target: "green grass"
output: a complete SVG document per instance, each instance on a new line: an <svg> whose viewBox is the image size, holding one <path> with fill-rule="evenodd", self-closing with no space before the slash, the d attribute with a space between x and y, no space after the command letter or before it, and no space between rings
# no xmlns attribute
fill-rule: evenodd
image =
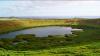
<svg viewBox="0 0 100 56"><path fill-rule="evenodd" d="M5 55L14 56L25 56L23 55L28 56L100 56L100 42L95 42L87 44L81 45L83 44L79 45L76 45L72 46L74 45L70 46L65 45L67 46L65 46L53 48L41 50L31 51L15 51L7 50L9 51L5 50L0 50L0 55L4 56L2 55L7 56Z"/></svg>
<svg viewBox="0 0 100 56"><path fill-rule="evenodd" d="M89 30L85 30L84 32L76 33L74 33L79 35L75 36L74 36L73 40L68 42L69 43L64 44L66 43L62 43L61 45L53 46L55 47L52 46L48 48L38 49L37 50L33 49L34 50L30 49L32 50L22 51L9 50L1 49L0 51L0 55L2 55L7 56L5 55L14 56L19 56L17 55L21 56L25 56L23 55L30 56L100 56L100 40L99 42L100 38L100 32L99 34L100 30L100 29L93 29L95 30L91 29L87 29ZM47 45L46 44L46 42L42 43L36 42L36 43L41 44ZM54 39L56 40L60 39L58 38ZM62 38L58 41L63 41L61 40ZM40 41L42 42L44 40ZM55 38L50 38L53 39ZM55 42L54 40L53 42ZM65 45L62 45L63 44Z"/></svg>
<svg viewBox="0 0 100 56"><path fill-rule="evenodd" d="M30 35L20 35L15 38L16 39L1 39L0 42L1 40L0 45L0 47L2 47L0 50L0 56L100 56L100 27L99 25L89 24L85 25L87 24L83 24L79 25L68 25L66 26L71 26L75 28L80 28L85 30L82 32L75 32L74 35L68 37L60 36L61 37L57 36L50 36L47 38L35 38L33 35L33 37ZM18 47L16 47L9 45L13 42L18 42L20 43L16 46ZM29 43L21 42L19 41L22 41L25 40L29 41ZM30 47L33 46L35 47ZM61 42L63 43L60 43Z"/></svg>

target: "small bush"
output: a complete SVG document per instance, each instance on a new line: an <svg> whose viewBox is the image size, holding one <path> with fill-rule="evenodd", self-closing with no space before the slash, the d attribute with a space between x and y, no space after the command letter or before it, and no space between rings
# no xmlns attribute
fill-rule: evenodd
<svg viewBox="0 0 100 56"><path fill-rule="evenodd" d="M15 41L20 41L27 40L31 40L36 36L33 34L20 34L22 35L17 35L15 39Z"/></svg>

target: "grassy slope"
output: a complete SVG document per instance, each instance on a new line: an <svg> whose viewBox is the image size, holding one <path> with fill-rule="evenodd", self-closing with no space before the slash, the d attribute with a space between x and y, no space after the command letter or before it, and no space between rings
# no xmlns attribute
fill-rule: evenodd
<svg viewBox="0 0 100 56"><path fill-rule="evenodd" d="M6 19L8 20L0 20L0 33L5 33L18 30L31 27L43 26L54 25L64 25L65 24L64 20L59 20L61 21L57 20L34 20L28 19L30 20L25 19L21 20L20 19L16 20L10 20Z"/></svg>
<svg viewBox="0 0 100 56"><path fill-rule="evenodd" d="M43 26L56 25L64 25L68 24L66 25L74 24L78 24L77 21L79 20L75 19L71 20L72 19L66 19L68 20L62 19L49 19L51 20L47 19L49 20L44 19L40 20L41 19L34 19L36 20L30 19L23 19L21 20L16 18L12 19L14 18L9 19L3 18L4 19L0 18L0 34L14 31L19 30L20 30L33 27ZM66 22L67 22L67 23L66 24Z"/></svg>
<svg viewBox="0 0 100 56"><path fill-rule="evenodd" d="M85 24L85 26L83 25L79 26L81 25L75 26L72 27L84 28L85 31L81 33L80 32L76 38L75 36L75 38L72 42L72 44L64 46L60 46L53 48L52 47L48 49L39 50L29 51L16 51L8 50L8 51L4 49L1 49L0 51L0 55L4 55L7 56L5 55L14 56L25 56L23 55L28 56L100 56L100 40L99 42L100 38L100 27L99 29L100 26L99 25L95 26L97 25L94 26L92 23L92 25L88 26L90 25L86 26Z"/></svg>

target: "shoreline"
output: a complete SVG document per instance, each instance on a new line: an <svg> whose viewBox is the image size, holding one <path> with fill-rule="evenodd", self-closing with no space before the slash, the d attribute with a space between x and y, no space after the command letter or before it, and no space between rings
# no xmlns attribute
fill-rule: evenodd
<svg viewBox="0 0 100 56"><path fill-rule="evenodd" d="M44 25L40 26L36 26L28 27L23 27L19 29L17 29L10 31L0 33L0 36L2 34L6 34L12 32L23 30L33 28L42 27L53 26L66 26L64 25Z"/></svg>
<svg viewBox="0 0 100 56"><path fill-rule="evenodd" d="M87 29L83 27L86 26L88 27L86 28L96 29L100 29L100 27L98 27L91 25L93 26L89 25L70 25L62 24L60 25L43 25L37 26L27 27L23 27L19 29L17 29L10 31L0 33L0 35L5 34L12 32L23 30L33 28L41 27L54 26L63 26L68 27L66 26L70 27L75 28Z"/></svg>

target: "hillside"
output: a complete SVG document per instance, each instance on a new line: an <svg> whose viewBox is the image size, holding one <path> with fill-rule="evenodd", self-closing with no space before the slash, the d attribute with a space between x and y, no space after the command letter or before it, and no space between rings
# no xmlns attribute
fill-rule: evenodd
<svg viewBox="0 0 100 56"><path fill-rule="evenodd" d="M75 34L68 36L51 36L51 35L45 38L37 38L33 35L29 34L30 35L25 34L27 35L19 35L12 39L13 38L1 39L0 40L0 55L3 56L100 56L100 25L99 27L100 23L100 19L80 19L82 20L76 19L78 20L74 19L64 19L62 20L8 20L10 21L6 20L0 21L0 25L2 30L0 31L1 33L5 32L5 33L10 31L11 33L11 31L20 30L26 28L41 26L56 25L62 26L66 26L66 27L70 26L74 28L79 28L85 30L82 32L72 32ZM16 44L13 44L14 43Z"/></svg>
<svg viewBox="0 0 100 56"><path fill-rule="evenodd" d="M44 26L57 25L64 25L68 24L66 25L74 24L78 24L77 21L77 20L63 19L19 19L15 18L17 19L9 19L11 20L8 19L4 20L0 20L0 33L4 33L14 31L23 29L33 27Z"/></svg>

